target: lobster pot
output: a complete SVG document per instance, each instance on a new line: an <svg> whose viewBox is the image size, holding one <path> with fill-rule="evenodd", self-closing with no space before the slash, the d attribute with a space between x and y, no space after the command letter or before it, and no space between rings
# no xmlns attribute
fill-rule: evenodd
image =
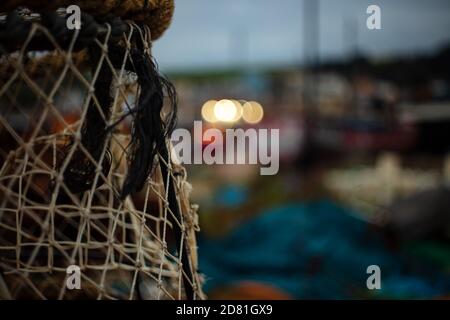
<svg viewBox="0 0 450 320"><path fill-rule="evenodd" d="M190 186L186 180L186 171L171 158L171 148L168 138L174 121L176 101L172 86L160 76L151 57L152 26L134 21L130 13L126 18L115 15L120 9L97 16L94 11L83 12L81 29L66 27L68 15L64 7L50 8L45 12L33 7L9 7L7 2L0 7L0 50L0 299L202 299L201 278L197 272L196 235L198 229L196 207L189 202ZM145 1L149 6L163 1Z"/></svg>

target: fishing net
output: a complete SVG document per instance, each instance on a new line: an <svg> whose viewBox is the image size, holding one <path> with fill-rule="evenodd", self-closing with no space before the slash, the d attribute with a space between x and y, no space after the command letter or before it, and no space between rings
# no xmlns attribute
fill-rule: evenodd
<svg viewBox="0 0 450 320"><path fill-rule="evenodd" d="M201 278L197 270L196 234L198 230L196 206L189 201L190 186L186 179L186 171L171 155L171 146L168 138L174 126L176 114L176 97L173 86L160 75L151 56L151 45L167 27L173 12L173 2L168 0L124 1L69 1L29 1L11 0L0 3L0 299L67 299L84 298L107 299L202 299ZM66 23L69 15L65 6L77 3L81 9L81 29L68 29ZM82 287L78 289L66 285L73 279L72 266L78 267Z"/></svg>

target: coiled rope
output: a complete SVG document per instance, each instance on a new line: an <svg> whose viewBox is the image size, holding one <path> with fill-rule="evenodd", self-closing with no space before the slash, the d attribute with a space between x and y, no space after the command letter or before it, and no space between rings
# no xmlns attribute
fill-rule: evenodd
<svg viewBox="0 0 450 320"><path fill-rule="evenodd" d="M158 39L169 26L174 12L174 0L77 0L54 0L50 1L46 0L2 0L0 3L0 12L9 12L19 7L26 7L38 13L52 12L59 8L69 6L74 4L79 6L82 12L89 14L94 17L103 17L109 15L119 17L123 20L130 20L138 24L144 25L149 27L152 33L152 40Z"/></svg>

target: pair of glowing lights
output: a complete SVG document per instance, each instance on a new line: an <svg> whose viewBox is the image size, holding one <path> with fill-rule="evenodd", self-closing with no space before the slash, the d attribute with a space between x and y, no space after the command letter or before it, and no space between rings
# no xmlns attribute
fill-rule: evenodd
<svg viewBox="0 0 450 320"><path fill-rule="evenodd" d="M224 99L219 101L213 100L207 101L203 106L201 111L203 119L211 123L222 122L232 123L238 121L242 118L246 122L250 124L255 124L260 122L264 115L263 107L258 102L252 101L247 102L242 100L241 101Z"/></svg>

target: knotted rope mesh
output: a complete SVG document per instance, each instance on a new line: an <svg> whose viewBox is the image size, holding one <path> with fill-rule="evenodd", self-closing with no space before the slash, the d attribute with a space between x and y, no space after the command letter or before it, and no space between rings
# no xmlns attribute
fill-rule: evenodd
<svg viewBox="0 0 450 320"><path fill-rule="evenodd" d="M20 298L59 299L84 298L109 299L202 299L201 278L197 270L196 234L198 230L196 206L189 202L190 185L186 180L186 170L171 157L171 147L167 138L174 126L176 99L172 85L159 74L151 56L151 42L168 26L165 18L154 36L151 23L144 23L140 20L125 20L113 14L119 9L104 10L105 16L83 13L81 30L65 29L65 11L55 5L47 11L32 11L36 6L16 8L17 5L27 5L28 1L6 1L0 9L0 61L0 298ZM161 14L156 7L161 4L166 13L173 1L133 1L146 3L142 14L148 17ZM69 265L79 266L81 274L81 289L68 289ZM125 12L125 18L140 17L137 8ZM95 1L80 1L80 8L86 5ZM66 1L54 1L59 5L67 5ZM103 1L109 5L118 1Z"/></svg>

